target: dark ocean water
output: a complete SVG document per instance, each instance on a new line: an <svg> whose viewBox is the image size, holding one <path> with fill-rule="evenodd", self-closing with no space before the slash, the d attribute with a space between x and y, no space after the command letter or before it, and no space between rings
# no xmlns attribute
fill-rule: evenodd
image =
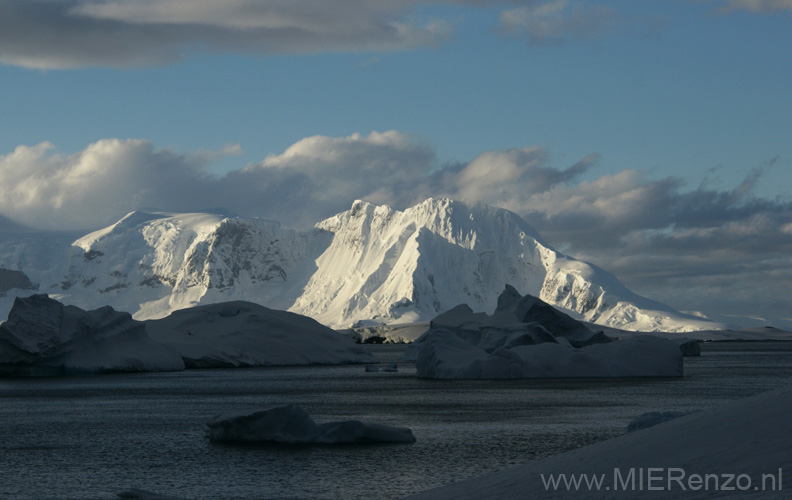
<svg viewBox="0 0 792 500"><path fill-rule="evenodd" d="M113 499L118 492L134 487L181 497L203 499L393 499L451 482L516 465L619 435L631 420L645 411L702 409L792 383L792 343L706 343L702 358L686 358L684 379L465 381L436 381L416 379L412 365L401 364L399 373L365 373L362 366L271 368L31 379L0 379L0 499ZM302 405L318 422L351 419L411 427L418 441L408 445L289 447L235 447L210 444L204 435L204 423L215 414L259 409L291 403ZM399 359L403 346L368 346L384 361Z"/></svg>

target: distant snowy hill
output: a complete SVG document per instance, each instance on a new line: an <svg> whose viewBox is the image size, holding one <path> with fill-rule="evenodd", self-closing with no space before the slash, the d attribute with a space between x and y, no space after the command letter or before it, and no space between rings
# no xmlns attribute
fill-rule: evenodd
<svg viewBox="0 0 792 500"><path fill-rule="evenodd" d="M133 313L136 319L161 318L180 308L232 300L246 300L302 314L338 329L358 323L402 323L429 319L463 302L476 311L493 310L505 284L510 284L523 294L533 294L581 319L608 326L634 330L681 331L718 328L717 324L677 312L666 305L634 294L610 274L593 265L565 256L548 245L532 227L513 212L484 205L469 205L446 199L431 199L403 211L356 201L349 210L318 223L311 231L297 232L270 220L205 213L182 214L134 211L115 224L77 239L71 245L19 237L0 240L0 268L16 272L6 275L67 303L90 309L107 304ZM0 317L4 318L13 296L33 293L0 285L7 297L0 297Z"/></svg>

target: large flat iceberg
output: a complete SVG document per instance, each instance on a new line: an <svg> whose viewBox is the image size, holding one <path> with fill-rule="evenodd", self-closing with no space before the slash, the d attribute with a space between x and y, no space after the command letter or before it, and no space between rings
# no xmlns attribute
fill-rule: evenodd
<svg viewBox="0 0 792 500"><path fill-rule="evenodd" d="M20 376L142 371L171 371L184 369L184 364L178 352L172 347L154 340L148 335L144 323L132 319L128 313L116 311L108 306L87 312L75 306L66 306L44 294L37 294L29 297L16 299L6 322L0 325L0 374Z"/></svg>
<svg viewBox="0 0 792 500"><path fill-rule="evenodd" d="M310 318L290 312L275 310L254 303L242 301L233 301L179 310L162 319L145 321L146 325L152 337L177 349L188 368L229 367L322 364L375 363L376 359L347 337L341 335Z"/></svg>
<svg viewBox="0 0 792 500"><path fill-rule="evenodd" d="M624 340L615 341L602 333L589 330L586 326L535 297L528 295L520 297L516 290L507 285L498 302L498 306L494 314L474 313L464 304L434 318L429 330L412 345L406 356L415 358L418 377L449 379L495 379L569 377L677 377L683 374L682 353L678 345L668 340L646 335L636 335Z"/></svg>
<svg viewBox="0 0 792 500"><path fill-rule="evenodd" d="M411 443L417 441L409 428L366 423L355 420L317 424L305 410L295 405L289 405L247 414L229 415L218 415L207 422L206 436L213 442L232 444L264 444L269 443L292 444L352 444L375 443Z"/></svg>

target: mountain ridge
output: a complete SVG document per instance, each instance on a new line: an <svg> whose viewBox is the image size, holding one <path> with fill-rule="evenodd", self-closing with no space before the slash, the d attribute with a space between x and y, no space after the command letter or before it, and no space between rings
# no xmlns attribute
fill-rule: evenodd
<svg viewBox="0 0 792 500"><path fill-rule="evenodd" d="M426 320L463 302L476 311L493 310L505 284L510 284L523 294L529 293L586 321L626 329L680 331L714 327L712 322L679 313L668 306L630 292L616 277L593 265L555 251L524 219L511 211L482 204L470 205L446 198L430 198L403 211L357 199L348 210L317 223L310 231L296 231L269 219L234 217L221 214L134 211L110 226L77 238L61 255L54 249L50 260L57 263L39 267L10 257L6 246L0 245L0 267L23 272L44 292L84 308L107 304L132 312L137 320L158 318L185 307L232 300L247 300L309 316L336 329L356 324L397 323ZM13 254L19 256L22 246L18 242Z"/></svg>

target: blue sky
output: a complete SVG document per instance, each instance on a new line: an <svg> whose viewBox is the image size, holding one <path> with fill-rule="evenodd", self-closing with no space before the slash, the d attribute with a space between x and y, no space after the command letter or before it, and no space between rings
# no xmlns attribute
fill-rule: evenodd
<svg viewBox="0 0 792 500"><path fill-rule="evenodd" d="M704 0L624 1L518 0L499 2L437 0L308 2L176 0L0 0L0 215L35 227L88 229L100 226L142 205L181 210L225 205L241 214L272 217L299 226L328 217L359 198L403 208L425 196L449 196L503 206L523 214L554 246L613 271L637 291L684 309L731 310L750 300L739 313L789 318L792 233L792 0Z"/></svg>

